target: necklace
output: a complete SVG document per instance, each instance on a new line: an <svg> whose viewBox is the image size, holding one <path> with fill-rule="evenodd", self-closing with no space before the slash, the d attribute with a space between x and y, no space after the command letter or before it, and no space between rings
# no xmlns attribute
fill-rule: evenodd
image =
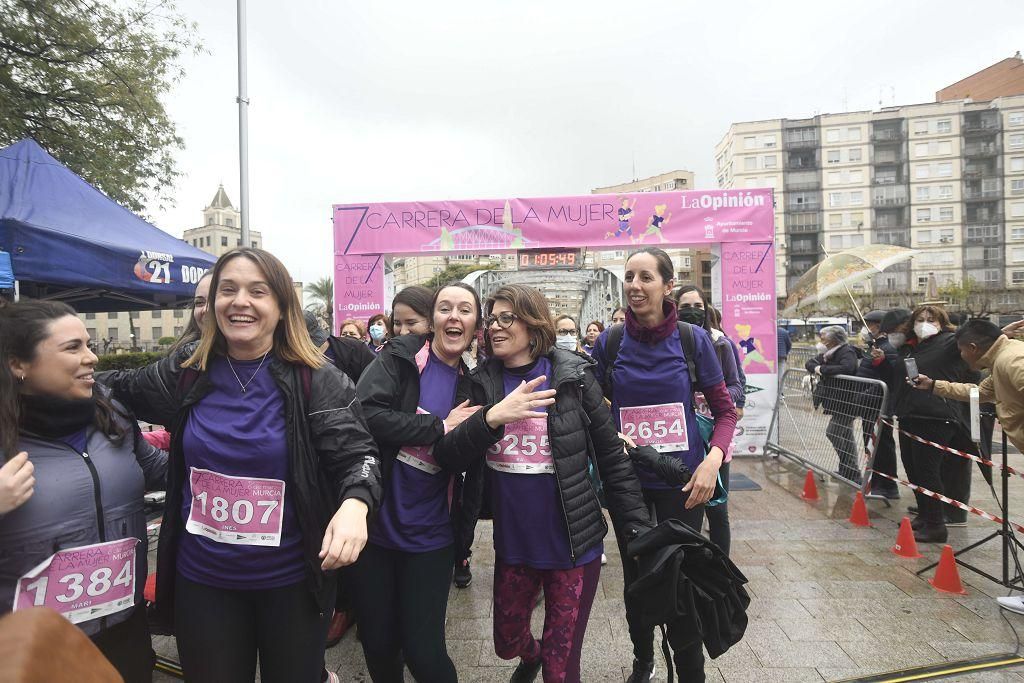
<svg viewBox="0 0 1024 683"><path fill-rule="evenodd" d="M261 360L257 368L247 382L243 383L239 377L232 364L229 356L225 355L225 357L232 372L241 389L242 394L246 392L246 388L252 383L270 352L268 351Z"/></svg>

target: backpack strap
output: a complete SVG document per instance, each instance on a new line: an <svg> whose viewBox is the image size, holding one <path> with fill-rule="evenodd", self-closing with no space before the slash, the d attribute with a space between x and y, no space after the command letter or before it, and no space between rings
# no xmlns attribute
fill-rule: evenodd
<svg viewBox="0 0 1024 683"><path fill-rule="evenodd" d="M301 364L299 370L300 378L305 405L308 407L311 400L311 384L312 380L310 367L304 364Z"/></svg>
<svg viewBox="0 0 1024 683"><path fill-rule="evenodd" d="M695 336L691 324L683 321L678 321L678 328L680 335L680 341L689 376L692 391L697 391L697 378L695 362L696 350Z"/></svg>
<svg viewBox="0 0 1024 683"><path fill-rule="evenodd" d="M604 382L605 395L611 400L612 384L612 373L615 361L622 342L624 331L624 324L620 323L609 328L605 346L605 354L606 358ZM687 368L691 387L695 392L697 389L697 377L695 361L696 351L695 338L691 324L679 320L677 324L680 336L680 342Z"/></svg>

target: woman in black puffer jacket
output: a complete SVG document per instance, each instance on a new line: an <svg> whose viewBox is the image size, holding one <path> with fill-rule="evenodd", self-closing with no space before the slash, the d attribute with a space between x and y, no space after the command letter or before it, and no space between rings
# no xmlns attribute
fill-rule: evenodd
<svg viewBox="0 0 1024 683"><path fill-rule="evenodd" d="M862 480L857 447L852 426L856 410L856 399L859 387L837 377L841 375L855 376L859 360L856 350L848 344L846 330L838 326L826 326L819 333L818 355L808 361L805 366L808 372L819 377L814 393L815 406L821 405L823 413L832 416L825 434L834 447L839 458L838 473L840 477L860 484Z"/></svg>
<svg viewBox="0 0 1024 683"><path fill-rule="evenodd" d="M490 504L494 519L495 563L494 618L495 652L504 659L522 659L511 680L532 680L543 666L545 680L580 681L580 649L599 579L602 540L608 531L598 498L587 472L591 457L596 461L614 525L626 539L651 525L637 477L616 433L600 387L591 370L593 362L583 354L552 348L556 336L546 301L540 291L511 284L498 289L485 304L489 360L475 369L460 388L457 404L466 398L483 407L478 413L483 419L468 420L457 428L443 448L434 448L439 464L459 471L482 459L486 461ZM530 632L530 615L543 586L546 616L544 641L537 641Z"/></svg>
<svg viewBox="0 0 1024 683"><path fill-rule="evenodd" d="M930 441L940 443L965 452L976 454L976 449L970 438L969 407L967 403L940 398L929 392L915 390L907 382L905 360L911 357L915 360L920 373L932 378L961 383L978 383L980 375L970 369L960 355L954 336L954 329L945 310L936 306L922 305L913 311L906 335L906 342L899 350L899 359L890 364L893 411L901 429ZM900 433L899 439L905 465L910 482L932 491L966 503L970 492L971 462L967 460L919 442ZM948 535L946 515L956 510L933 498L915 492L919 514L914 524L916 541L945 543Z"/></svg>

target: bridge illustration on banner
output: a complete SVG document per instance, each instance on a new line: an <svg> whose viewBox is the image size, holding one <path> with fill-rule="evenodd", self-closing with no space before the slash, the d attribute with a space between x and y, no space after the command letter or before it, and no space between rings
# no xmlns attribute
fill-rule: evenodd
<svg viewBox="0 0 1024 683"><path fill-rule="evenodd" d="M472 251L481 249L504 250L517 250L527 248L531 245L540 245L537 241L524 238L521 229L513 224L510 203L507 199L504 208L502 226L483 224L461 227L450 231L446 228L442 227L440 236L421 246L421 251Z"/></svg>

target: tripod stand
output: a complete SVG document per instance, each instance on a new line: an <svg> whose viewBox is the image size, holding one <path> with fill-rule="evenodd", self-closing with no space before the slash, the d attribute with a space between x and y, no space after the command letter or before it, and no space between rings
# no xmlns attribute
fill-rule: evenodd
<svg viewBox="0 0 1024 683"><path fill-rule="evenodd" d="M1001 478L1002 500L1000 507L1002 522L1000 529L958 551L955 555L955 563L1008 589L1024 590L1024 573L1017 553L1018 549L1024 550L1024 545L1014 534L1009 521L1009 507L1007 458L1008 446L1005 431L1002 435L1002 459ZM960 559L963 554L986 544L995 539L1001 539L1002 553L1002 579L998 578ZM915 573L919 576L937 566L939 562L935 562ZM1012 579L1010 576L1009 561L1012 552L1015 570ZM990 487L995 495L995 488L990 483Z"/></svg>

